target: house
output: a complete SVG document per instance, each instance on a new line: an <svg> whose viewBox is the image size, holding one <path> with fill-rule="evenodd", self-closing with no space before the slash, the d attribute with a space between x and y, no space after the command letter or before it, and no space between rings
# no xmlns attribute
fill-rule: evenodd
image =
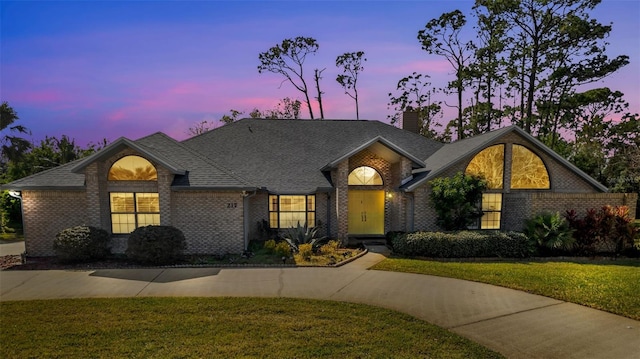
<svg viewBox="0 0 640 359"><path fill-rule="evenodd" d="M490 184L480 204L485 214L476 227L481 229L520 230L524 220L542 211L596 208L606 204L630 206L633 217L638 194L607 194L607 189L518 127L511 126L449 144L438 143L417 134L417 116L405 113L404 130L376 121L326 120L280 120L244 119L180 142L159 132L135 141L122 137L89 157L6 184L2 188L21 193L27 256L53 256L52 242L57 232L65 228L82 224L104 228L113 234L112 252L125 252L127 235L137 227L152 224L172 225L182 230L187 240L187 253L239 253L247 247L250 240L259 237L260 223L268 223L271 229L291 228L299 223L319 227L328 236L340 239L383 236L388 231L437 230L435 213L429 204L430 180L464 171L485 176Z"/></svg>

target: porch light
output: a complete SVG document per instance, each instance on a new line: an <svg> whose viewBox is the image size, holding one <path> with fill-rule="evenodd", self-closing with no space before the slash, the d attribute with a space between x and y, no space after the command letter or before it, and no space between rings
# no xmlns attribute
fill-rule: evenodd
<svg viewBox="0 0 640 359"><path fill-rule="evenodd" d="M20 191L9 190L8 193L11 197L16 198L22 200L21 193Z"/></svg>
<svg viewBox="0 0 640 359"><path fill-rule="evenodd" d="M392 199L393 197L393 192L391 192L387 191L386 194L386 198L388 199Z"/></svg>

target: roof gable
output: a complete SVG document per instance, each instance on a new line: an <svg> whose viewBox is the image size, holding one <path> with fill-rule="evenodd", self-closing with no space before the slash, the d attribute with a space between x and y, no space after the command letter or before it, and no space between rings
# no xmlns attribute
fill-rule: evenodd
<svg viewBox="0 0 640 359"><path fill-rule="evenodd" d="M127 148L130 148L142 154L147 158L168 169L171 173L179 175L185 174L186 170L172 162L169 158L133 141L130 140L124 137L121 137L103 149L83 159L71 168L71 172L78 173L82 172L87 166L94 162L108 158Z"/></svg>
<svg viewBox="0 0 640 359"><path fill-rule="evenodd" d="M510 133L515 133L531 143L539 150L543 152L575 173L594 187L603 192L607 192L608 189L551 149L543 143L520 128L515 125L507 127L448 144L439 149L436 153L425 161L425 168L414 171L414 178L403 186L404 191L412 191L421 186L425 183L437 177L448 169L458 164L461 160L470 155L478 152L484 148Z"/></svg>

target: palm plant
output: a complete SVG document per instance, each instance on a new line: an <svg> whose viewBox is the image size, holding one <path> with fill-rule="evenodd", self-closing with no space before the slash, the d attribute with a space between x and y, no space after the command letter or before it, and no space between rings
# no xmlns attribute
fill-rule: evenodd
<svg viewBox="0 0 640 359"><path fill-rule="evenodd" d="M562 251L568 252L574 249L576 244L576 240L573 236L573 231L566 219L557 212L553 213L546 212L540 214L533 218L526 221L524 232L541 250Z"/></svg>

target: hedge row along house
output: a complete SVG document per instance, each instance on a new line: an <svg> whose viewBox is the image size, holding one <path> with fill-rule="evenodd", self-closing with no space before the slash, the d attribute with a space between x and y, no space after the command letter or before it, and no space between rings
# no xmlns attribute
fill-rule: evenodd
<svg viewBox="0 0 640 359"><path fill-rule="evenodd" d="M417 134L417 116L409 113L404 116L404 130L376 121L328 120L282 120L244 119L180 142L160 132L134 141L123 136L92 156L3 185L22 198L26 256L53 256L52 241L60 230L77 225L88 225L102 228L112 232L112 252L125 252L128 234L141 225L172 225L183 231L187 240L187 253L212 254L238 253L247 248L250 240L259 237L266 223L271 230L303 225L320 226L321 234L342 240L379 237L390 231L437 230L435 212L429 202L430 180L460 172L483 175L490 184L480 204L485 214L477 224L477 229L520 230L525 220L542 211L582 210L606 205L629 206L633 218L638 194L607 193L606 188L518 127L512 126L448 144L439 143Z"/></svg>

